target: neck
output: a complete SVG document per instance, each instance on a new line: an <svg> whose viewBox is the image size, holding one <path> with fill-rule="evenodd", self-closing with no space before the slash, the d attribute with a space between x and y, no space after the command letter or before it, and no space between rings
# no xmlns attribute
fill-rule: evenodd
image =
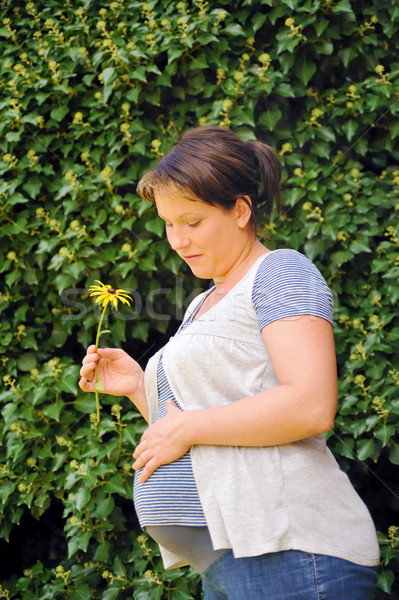
<svg viewBox="0 0 399 600"><path fill-rule="evenodd" d="M229 291L247 272L261 255L268 253L270 251L255 238L247 244L235 262L233 268L225 276L218 278L214 278L215 289L216 295L223 295Z"/></svg>

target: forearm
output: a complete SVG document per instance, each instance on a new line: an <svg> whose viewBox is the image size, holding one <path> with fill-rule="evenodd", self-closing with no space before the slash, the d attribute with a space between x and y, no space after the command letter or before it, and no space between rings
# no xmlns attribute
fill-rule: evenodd
<svg viewBox="0 0 399 600"><path fill-rule="evenodd" d="M214 445L249 446L257 447L278 445L294 442L328 430L332 427L336 405L336 390L334 386L326 390L323 398L284 385L280 385L256 395L226 405L200 410L188 411L184 412L183 433L191 445Z"/></svg>

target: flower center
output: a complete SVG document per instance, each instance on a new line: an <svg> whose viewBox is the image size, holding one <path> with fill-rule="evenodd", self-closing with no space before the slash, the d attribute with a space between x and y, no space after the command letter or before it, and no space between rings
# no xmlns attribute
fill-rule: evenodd
<svg viewBox="0 0 399 600"><path fill-rule="evenodd" d="M108 291L108 293L113 294L117 293L116 292L116 290L112 288L109 288Z"/></svg>

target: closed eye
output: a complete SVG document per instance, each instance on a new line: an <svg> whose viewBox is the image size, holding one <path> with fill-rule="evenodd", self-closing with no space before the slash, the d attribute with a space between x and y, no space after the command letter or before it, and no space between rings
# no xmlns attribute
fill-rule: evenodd
<svg viewBox="0 0 399 600"><path fill-rule="evenodd" d="M187 223L187 226L190 227L197 227L201 222L201 220L199 220L191 223ZM173 227L173 224L168 222L165 222L165 227L168 228Z"/></svg>

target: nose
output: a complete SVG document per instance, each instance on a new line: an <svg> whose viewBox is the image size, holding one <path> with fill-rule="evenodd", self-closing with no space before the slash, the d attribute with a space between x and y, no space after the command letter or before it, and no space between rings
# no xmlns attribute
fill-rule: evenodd
<svg viewBox="0 0 399 600"><path fill-rule="evenodd" d="M170 227L167 231L167 236L169 243L173 250L178 251L188 246L190 242L188 238L186 233L182 231L177 227Z"/></svg>

